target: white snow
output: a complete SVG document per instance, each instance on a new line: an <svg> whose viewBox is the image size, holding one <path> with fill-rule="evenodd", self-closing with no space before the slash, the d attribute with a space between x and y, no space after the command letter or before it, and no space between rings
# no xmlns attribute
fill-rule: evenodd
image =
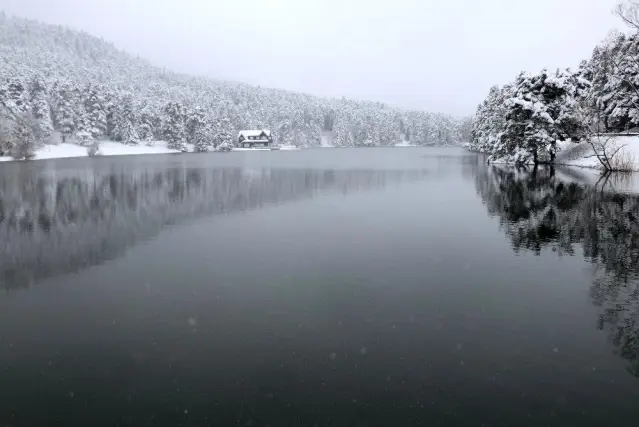
<svg viewBox="0 0 639 427"><path fill-rule="evenodd" d="M326 148L331 148L335 145L332 143L333 137L333 133L332 131L328 131L322 130L320 138L321 138L320 142L320 146Z"/></svg>
<svg viewBox="0 0 639 427"><path fill-rule="evenodd" d="M180 151L168 148L166 142L162 141L154 141L151 146L142 143L138 145L126 145L118 142L108 141L100 141L99 155L107 156L122 155L155 154L177 153ZM71 143L61 143L54 145L46 145L36 151L35 159L49 159L78 157L88 157L87 147ZM14 158L8 157L0 157L0 161L10 161ZM193 151L193 145L187 144L188 151Z"/></svg>
<svg viewBox="0 0 639 427"><path fill-rule="evenodd" d="M271 135L271 131L267 129L259 129L255 130L241 130L238 135L238 138L243 135L246 139L250 136L255 137L260 136L263 132L267 137Z"/></svg>
<svg viewBox="0 0 639 427"><path fill-rule="evenodd" d="M396 147L416 147L416 145L410 143L410 141L404 140L403 141L394 145Z"/></svg>
<svg viewBox="0 0 639 427"><path fill-rule="evenodd" d="M138 145L127 145L117 142L105 140L100 142L99 155L107 156L124 155L151 154L158 154L179 153L179 150L171 149L167 147L167 143L163 141L155 141L148 145L142 143ZM37 151L34 159L51 159L77 157L88 157L87 147L71 143L61 143L54 145L47 145ZM233 147L231 151L274 151L279 149L271 147L261 148L251 148ZM292 145L280 145L279 150L290 151L300 150L300 148ZM193 152L194 148L193 144L186 143L187 152ZM0 161L13 161L12 157L0 157Z"/></svg>
<svg viewBox="0 0 639 427"><path fill-rule="evenodd" d="M595 155L591 145L586 142L575 143L569 142L564 142L559 144L560 151L556 160L557 164L587 168L601 169L601 164ZM614 151L617 147L622 147L617 154L620 158L626 158L630 160L634 166L631 168L635 171L639 171L639 136L604 136L600 136L600 141L605 141L610 140L607 144L607 152Z"/></svg>

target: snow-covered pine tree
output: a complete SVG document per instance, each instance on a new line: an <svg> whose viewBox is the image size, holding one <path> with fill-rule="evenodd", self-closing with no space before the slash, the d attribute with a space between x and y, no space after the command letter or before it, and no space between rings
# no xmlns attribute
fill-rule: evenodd
<svg viewBox="0 0 639 427"><path fill-rule="evenodd" d="M209 151L213 144L213 127L208 117L202 108L196 108L189 112L187 119L187 131L189 140L194 146L195 152L204 152Z"/></svg>
<svg viewBox="0 0 639 427"><path fill-rule="evenodd" d="M608 80L603 90L611 96L604 98L608 105L604 111L608 119L608 127L612 130L625 130L639 125L639 33L627 37L621 34L610 39L610 62L612 69L608 76Z"/></svg>
<svg viewBox="0 0 639 427"><path fill-rule="evenodd" d="M539 100L539 82L544 78L538 75L534 76L528 73L521 72L515 81L513 97L506 101L506 120L502 137L503 143L493 156L498 157L510 156L515 163L538 163L539 149L539 140L548 138L546 126L543 126L544 122L549 125L552 119L546 110L546 106Z"/></svg>
<svg viewBox="0 0 639 427"><path fill-rule="evenodd" d="M75 105L76 101L73 90L71 88L65 81L58 86L56 100L57 98L57 105L55 106L54 117L62 136L62 141L65 142L75 131L76 110Z"/></svg>
<svg viewBox="0 0 639 427"><path fill-rule="evenodd" d="M303 140L299 142L301 146L317 145L321 145L321 130L320 125L318 121L314 119L314 113L308 109L304 113L303 122L304 120L303 129ZM321 112L317 112L317 117L321 117Z"/></svg>
<svg viewBox="0 0 639 427"><path fill-rule="evenodd" d="M293 145L294 141L294 133L289 117L284 117L279 120L279 124L277 126L275 130L278 136L278 143L285 145Z"/></svg>
<svg viewBox="0 0 639 427"><path fill-rule="evenodd" d="M32 80L30 86L30 100L31 110L34 118L40 126L40 132L43 140L47 141L54 132L47 87L42 76L36 75Z"/></svg>
<svg viewBox="0 0 639 427"><path fill-rule="evenodd" d="M154 112L151 111L151 106L145 105L142 109L140 114L139 123L139 136L141 141L144 141L148 144L155 140L155 134L154 130L155 126Z"/></svg>
<svg viewBox="0 0 639 427"><path fill-rule="evenodd" d="M505 129L506 102L513 94L513 85L507 85L501 88L495 86L491 89L487 98L478 108L473 126L471 147L475 150L481 152L491 154L505 153L506 152L502 139L502 135Z"/></svg>
<svg viewBox="0 0 639 427"><path fill-rule="evenodd" d="M86 146L91 146L95 140L93 136L91 122L89 113L85 110L84 105L80 104L80 107L76 109L75 116L76 114L75 123L75 132L74 137L75 141L81 145Z"/></svg>
<svg viewBox="0 0 639 427"><path fill-rule="evenodd" d="M130 145L135 145L139 144L139 138L136 127L137 122L136 113L133 96L130 94L125 94L122 98L121 104L117 118L116 128L121 141L125 144Z"/></svg>
<svg viewBox="0 0 639 427"><path fill-rule="evenodd" d="M215 120L213 131L214 132L213 139L213 143L216 148L225 147L231 147L234 145L234 141L232 133L231 121L227 118L219 118Z"/></svg>
<svg viewBox="0 0 639 427"><path fill-rule="evenodd" d="M540 73L535 75L520 73L514 86L514 94L506 102L506 121L501 139L503 143L494 154L499 157L507 156L516 163L534 163L554 161L557 151L557 141L564 141L573 138L579 138L583 135L586 122L581 105L577 98L583 87L589 83L568 70L559 70L552 74L544 70Z"/></svg>
<svg viewBox="0 0 639 427"><path fill-rule="evenodd" d="M19 113L13 116L13 139L11 155L14 159L20 160L33 158L38 147L42 146L43 142L43 135L41 131L41 127L39 122L30 111Z"/></svg>
<svg viewBox="0 0 639 427"><path fill-rule="evenodd" d="M182 151L186 151L185 139L186 135L185 126L185 111L183 105L177 102L169 102L164 109L164 137L168 143L168 147L174 149Z"/></svg>
<svg viewBox="0 0 639 427"><path fill-rule="evenodd" d="M119 102L114 95L105 99L106 125L106 133L107 137L116 142L119 138L119 131L117 128L117 123L119 120Z"/></svg>
<svg viewBox="0 0 639 427"><path fill-rule="evenodd" d="M8 102L7 95L7 82L3 81L0 81L0 156L8 155L12 147L12 126L13 124L10 120L10 113L6 106Z"/></svg>
<svg viewBox="0 0 639 427"><path fill-rule="evenodd" d="M554 121L554 139L545 147L551 162L554 162L558 150L556 142L572 140L576 142L586 136L589 131L589 116L590 112L586 104L587 94L592 84L584 76L584 72L581 68L575 72L567 69L558 71L552 76L546 77L544 92L545 101L549 108L549 113Z"/></svg>
<svg viewBox="0 0 639 427"><path fill-rule="evenodd" d="M93 139L98 140L107 133L107 118L105 102L102 94L103 90L99 87L95 85L90 85L85 88L84 107L87 114L88 124L88 131L90 132Z"/></svg>
<svg viewBox="0 0 639 427"><path fill-rule="evenodd" d="M23 114L30 111L29 98L26 84L24 82L21 78L15 78L9 79L9 81L6 87L6 93L5 97L6 101L5 107L14 114Z"/></svg>

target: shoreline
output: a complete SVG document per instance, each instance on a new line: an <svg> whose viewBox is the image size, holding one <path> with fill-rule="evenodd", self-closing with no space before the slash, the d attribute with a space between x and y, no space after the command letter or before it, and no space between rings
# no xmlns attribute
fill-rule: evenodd
<svg viewBox="0 0 639 427"><path fill-rule="evenodd" d="M165 141L153 141L150 143L141 143L137 145L129 145L104 139L100 144L99 154L95 156L89 156L88 151L88 147L72 143L63 143L46 145L37 150L34 158L27 161L44 160L50 160L68 158L101 157L156 154L184 154L195 153L193 144L186 144L187 152L169 148ZM294 146L278 146L278 148L247 148L235 147L232 151L242 152L249 151L298 151L302 149ZM24 160L17 160L10 156L1 156L0 163L26 161ZM215 149L208 152L218 152Z"/></svg>
<svg viewBox="0 0 639 427"><path fill-rule="evenodd" d="M616 134L612 135L601 135L595 144L605 145L606 152L610 153L619 150L615 158L624 164L625 168L609 172L634 173L639 171L639 136L635 135L623 135ZM593 148L588 142L562 142L557 145L558 152L553 165L575 167L604 173L605 171L597 157ZM491 161L490 164L511 165L516 165L506 157L500 159ZM483 154L488 156L488 153L482 153L472 149L472 147L467 146L466 149L470 152ZM531 166L534 164L530 163L526 166Z"/></svg>

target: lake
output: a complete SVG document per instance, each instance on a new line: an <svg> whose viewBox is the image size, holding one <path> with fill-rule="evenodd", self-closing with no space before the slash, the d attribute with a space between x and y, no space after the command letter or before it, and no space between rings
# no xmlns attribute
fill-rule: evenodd
<svg viewBox="0 0 639 427"><path fill-rule="evenodd" d="M568 426L635 426L639 417L639 197L582 181L580 171L556 169L520 170L485 165L482 158L457 148L382 148L112 157L0 164L0 426Z"/></svg>

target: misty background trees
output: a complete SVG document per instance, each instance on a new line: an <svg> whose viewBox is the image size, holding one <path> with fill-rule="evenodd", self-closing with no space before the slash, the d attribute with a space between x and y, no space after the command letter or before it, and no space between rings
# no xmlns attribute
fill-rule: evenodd
<svg viewBox="0 0 639 427"><path fill-rule="evenodd" d="M233 142L239 129L270 128L279 143L307 146L321 145L321 133L329 135L336 146L370 145L374 146L389 145L404 141L419 145L437 145L458 143L470 137L470 119L459 119L447 115L405 110L376 102L323 98L282 90L264 88L177 73L153 66L146 61L123 52L104 40L60 26L50 25L0 14L0 101L3 126L0 141L0 152L9 155L19 139L19 135L10 129L14 123L13 114L31 113L43 134L38 143L74 142L91 147L104 138L128 144L148 144L160 140L167 141L170 147L184 151L186 143L194 144L196 151L207 151L220 144Z"/></svg>

